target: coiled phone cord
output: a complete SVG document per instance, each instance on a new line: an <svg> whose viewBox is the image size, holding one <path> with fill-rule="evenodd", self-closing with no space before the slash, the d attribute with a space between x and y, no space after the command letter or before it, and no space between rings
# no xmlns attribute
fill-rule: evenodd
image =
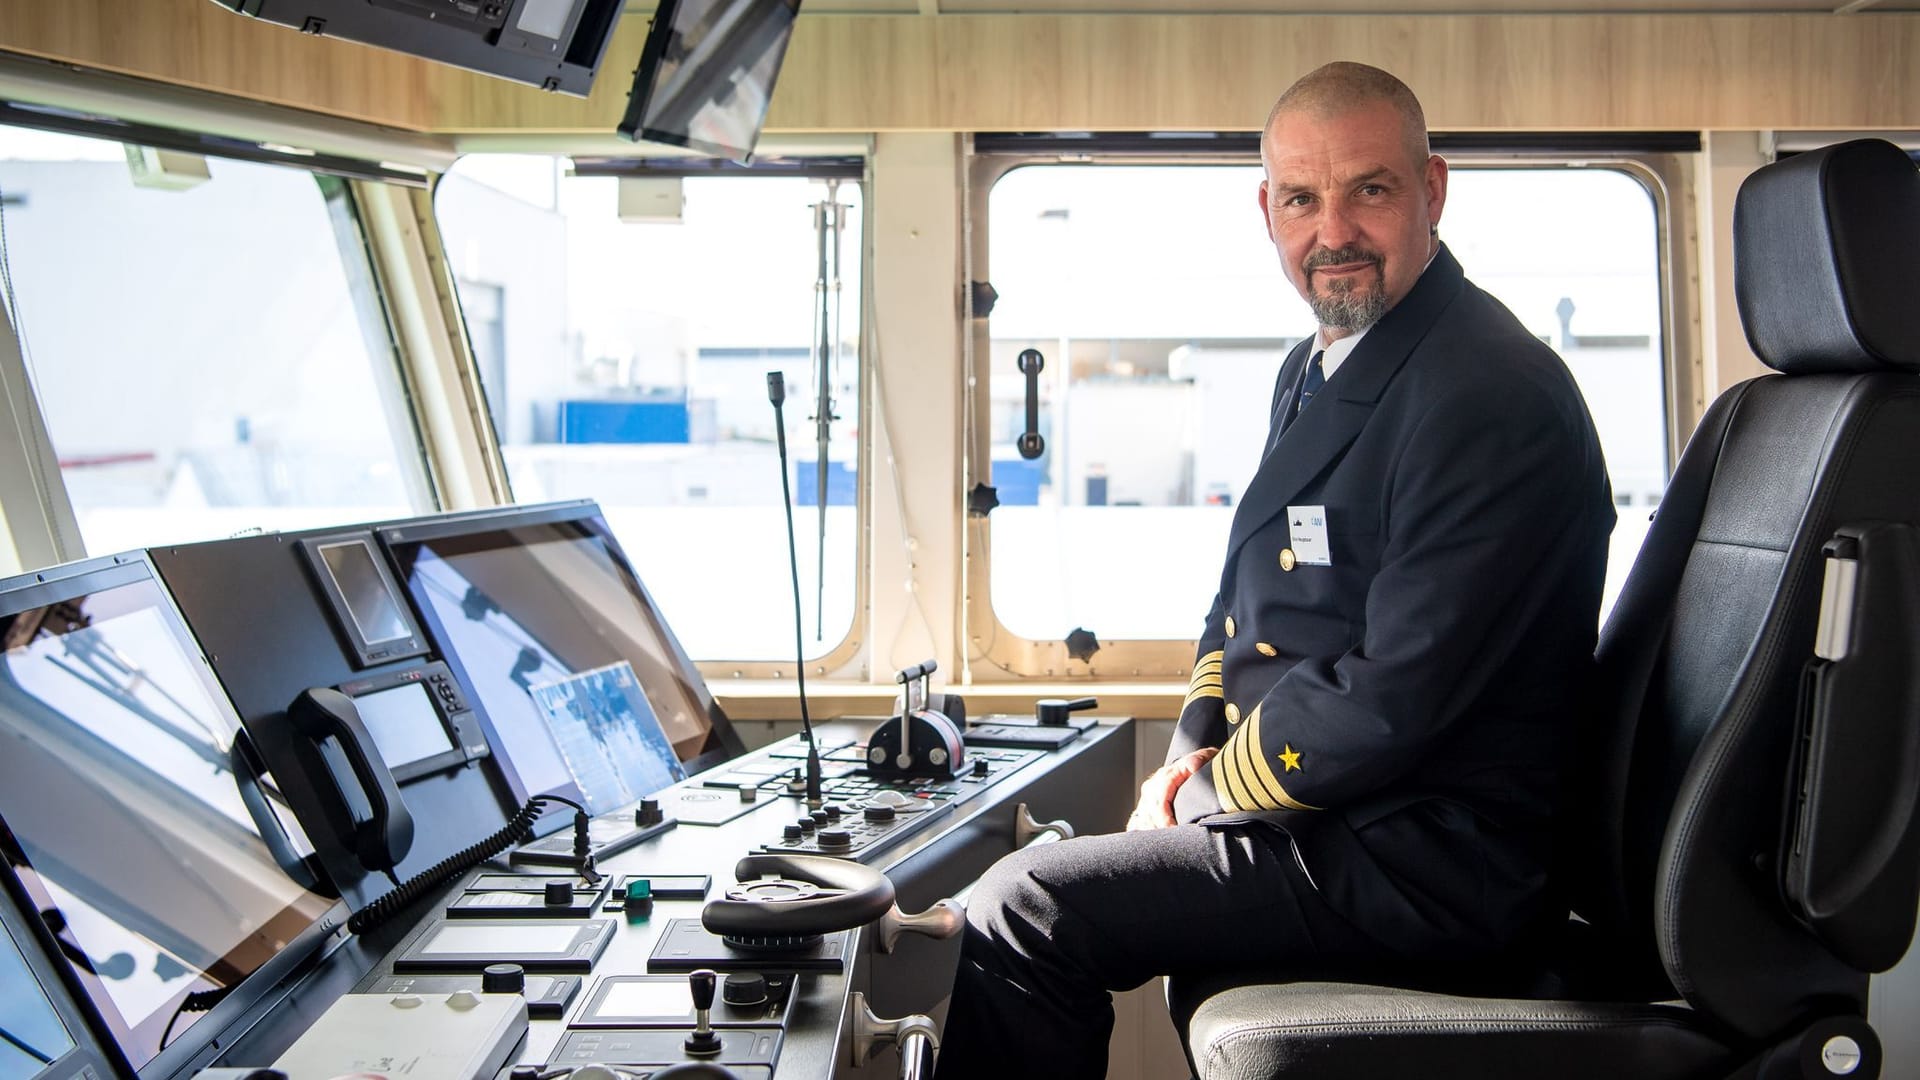
<svg viewBox="0 0 1920 1080"><path fill-rule="evenodd" d="M581 877L593 884L599 880L591 855L587 811L578 803L557 795L533 796L500 830L405 881L349 917L347 927L351 933L362 934L385 923L423 897L436 891L447 882L529 838L535 823L551 803L574 808L574 845L575 867Z"/></svg>

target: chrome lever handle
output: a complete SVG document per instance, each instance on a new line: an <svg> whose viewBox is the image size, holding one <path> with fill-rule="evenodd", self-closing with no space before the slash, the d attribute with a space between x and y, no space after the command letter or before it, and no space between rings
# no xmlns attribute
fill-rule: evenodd
<svg viewBox="0 0 1920 1080"><path fill-rule="evenodd" d="M878 944L882 954L892 954L901 935L907 932L917 933L938 940L943 940L956 936L965 925L966 911L963 905L954 899L941 899L924 911L913 915L903 914L896 904L878 923Z"/></svg>
<svg viewBox="0 0 1920 1080"><path fill-rule="evenodd" d="M851 1043L852 1063L855 1068L863 1066L881 1045L895 1045L899 1050L901 1062L901 1080L931 1080L939 1048L938 1032L932 1020L925 1015L917 1014L890 1020L877 1017L868 1006L864 993L856 991L851 996L849 1007L852 1024Z"/></svg>
<svg viewBox="0 0 1920 1080"><path fill-rule="evenodd" d="M1073 839L1076 834L1072 824L1063 818L1043 823L1036 820L1032 815L1027 804L1021 803L1016 806L1014 844L1016 850L1026 847L1035 842L1047 842L1043 838L1050 835L1059 840Z"/></svg>

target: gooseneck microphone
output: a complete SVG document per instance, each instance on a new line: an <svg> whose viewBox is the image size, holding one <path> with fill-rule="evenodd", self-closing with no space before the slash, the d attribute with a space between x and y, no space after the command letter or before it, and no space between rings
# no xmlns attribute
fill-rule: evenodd
<svg viewBox="0 0 1920 1080"><path fill-rule="evenodd" d="M796 651L796 675L803 732L807 744L805 801L808 807L817 810L823 805L821 764L809 714L804 677L805 657L803 640L803 621L789 467L782 406L786 396L783 373L775 371L766 375L769 398L774 410L785 519L789 544L791 582L793 590Z"/></svg>

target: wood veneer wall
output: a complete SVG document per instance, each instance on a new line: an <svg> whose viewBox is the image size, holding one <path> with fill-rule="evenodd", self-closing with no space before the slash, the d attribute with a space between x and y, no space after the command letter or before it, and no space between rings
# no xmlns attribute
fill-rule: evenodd
<svg viewBox="0 0 1920 1080"><path fill-rule="evenodd" d="M1330 58L1375 62L1400 74L1420 93L1433 127L1448 129L1920 129L1920 13L1848 15L1652 15L1300 16L1278 15L802 15L767 123L772 131L1245 129L1256 125L1273 96L1298 74ZM313 38L236 15L207 0L0 0L0 49L407 129L431 132L609 132L619 114L647 24L644 15L624 18L590 100L567 98L349 43Z"/></svg>

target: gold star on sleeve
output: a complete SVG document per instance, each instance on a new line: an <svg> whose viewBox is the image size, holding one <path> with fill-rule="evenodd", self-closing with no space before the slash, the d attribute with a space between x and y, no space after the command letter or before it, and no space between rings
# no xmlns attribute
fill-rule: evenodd
<svg viewBox="0 0 1920 1080"><path fill-rule="evenodd" d="M1280 760L1287 765L1282 771L1301 771L1299 764L1301 754L1286 744L1285 752L1268 757L1261 747L1260 708L1256 707L1233 732L1208 766L1225 810L1231 811L1278 810L1282 809L1308 811L1319 809L1293 797L1284 790L1272 768L1272 760Z"/></svg>

